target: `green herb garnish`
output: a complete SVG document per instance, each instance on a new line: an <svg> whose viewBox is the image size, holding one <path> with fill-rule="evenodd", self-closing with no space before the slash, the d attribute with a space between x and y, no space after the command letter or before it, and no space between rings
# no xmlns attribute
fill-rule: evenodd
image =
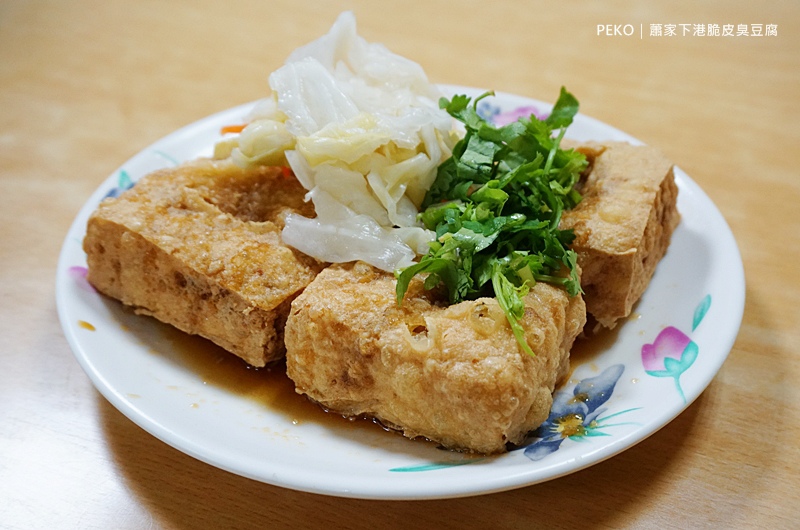
<svg viewBox="0 0 800 530"><path fill-rule="evenodd" d="M559 99L548 117L542 121L534 115L497 128L478 114L477 103L494 92L488 92L472 101L464 95L440 99L440 106L466 126L466 135L454 146L453 155L439 167L437 177L425 197L420 218L425 226L436 233L436 240L430 244L430 251L416 264L396 272L398 304L402 302L410 281L416 274L429 273L423 284L427 290L442 285L446 288L450 303L492 295L496 297L521 348L530 355L534 355L524 338L524 331L520 323L524 313L523 299L536 280L563 286L572 297L581 291L576 264L577 255L567 247L574 237L572 230L558 230L562 212L575 206L582 198L574 187L587 163L583 155L573 150L561 150L559 144L578 110L578 100L562 87Z"/></svg>

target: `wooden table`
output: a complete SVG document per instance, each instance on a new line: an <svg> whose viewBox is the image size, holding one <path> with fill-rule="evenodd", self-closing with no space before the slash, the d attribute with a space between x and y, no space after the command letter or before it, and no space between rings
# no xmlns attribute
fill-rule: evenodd
<svg viewBox="0 0 800 530"><path fill-rule="evenodd" d="M297 0L264 2L154 1L69 2L7 1L0 4L0 187L2 191L0 364L0 528L373 528L393 525L432 528L638 527L791 528L800 517L800 341L799 220L800 190L795 153L800 142L800 4L793 2L663 2L660 7L645 7L638 2L459 2L400 0L393 2L321 2ZM474 498L416 502L350 500L290 491L229 474L180 453L138 428L99 396L74 359L56 316L54 282L57 256L70 222L95 188L125 160L166 133L210 114L266 95L266 78L294 48L324 34L339 12L351 8L358 14L360 34L420 63L434 82L481 86L551 101L563 84L581 98L582 111L662 149L702 186L726 217L739 243L747 275L747 301L741 330L726 363L705 392L674 421L642 443L599 465L540 485ZM694 24L744 25L750 35L724 37L694 34ZM777 35L764 34L776 24Z"/></svg>

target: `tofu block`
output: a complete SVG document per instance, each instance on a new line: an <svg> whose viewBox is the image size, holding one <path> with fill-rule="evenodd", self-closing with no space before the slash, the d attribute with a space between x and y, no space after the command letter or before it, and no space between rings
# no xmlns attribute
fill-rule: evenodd
<svg viewBox="0 0 800 530"><path fill-rule="evenodd" d="M560 227L574 230L576 237L572 245L578 256L578 263L582 269L581 278L587 310L601 325L612 329L621 320L630 315L633 307L648 286L656 267L668 248L672 234L680 219L676 206L678 190L675 182L672 163L654 148L614 142L580 144L573 147L587 155L590 167L578 187L584 198L574 209L564 212Z"/></svg>
<svg viewBox="0 0 800 530"><path fill-rule="evenodd" d="M522 352L496 299L484 298L448 306L435 298L435 293L423 289L421 280L413 279L401 307L396 302L394 276L360 262L327 268L293 301L285 332L287 373L294 382L298 393L304 394L327 410L349 416L368 416L410 438L425 437L453 450L486 454L505 452L508 444L518 444L547 418L551 407L553 390L569 371L569 350L585 323L585 308L581 295L569 297L564 290L539 281L525 298L525 314L521 322L525 330L525 338L536 356Z"/></svg>
<svg viewBox="0 0 800 530"><path fill-rule="evenodd" d="M313 217L313 206L304 202L305 191L294 178L284 176L279 168L263 167L244 170L227 161L198 160L145 176L132 188L116 198L105 199L89 219L83 244L87 257L89 282L99 291L132 307L136 313L150 315L185 332L204 336L258 368L284 355L283 328L292 301L311 281L322 268L322 264L284 245L280 237L284 216L291 211Z"/></svg>

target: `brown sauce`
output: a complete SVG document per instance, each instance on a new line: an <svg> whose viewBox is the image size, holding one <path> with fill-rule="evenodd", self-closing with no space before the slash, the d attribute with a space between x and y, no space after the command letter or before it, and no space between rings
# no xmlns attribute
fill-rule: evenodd
<svg viewBox="0 0 800 530"><path fill-rule="evenodd" d="M622 324L617 325L614 329L610 329L597 325L595 321L590 318L586 325L582 334L576 339L570 352L570 371L564 382L572 381L575 369L580 366L587 365L594 370L598 370L598 368L594 363L602 354L613 346L617 340Z"/></svg>
<svg viewBox="0 0 800 530"><path fill-rule="evenodd" d="M210 341L198 336L186 334L170 326L160 326L162 337L169 343L177 361L200 377L204 383L250 400L272 411L283 415L294 424L313 422L334 428L339 427L377 429L372 421L364 418L347 418L335 413L327 413L317 404L295 392L294 384L286 373L285 362L277 362L262 368L255 368Z"/></svg>
<svg viewBox="0 0 800 530"><path fill-rule="evenodd" d="M336 413L325 411L322 407L296 392L293 381L287 376L285 362L280 361L262 368L255 368L208 340L198 336L187 334L168 325L159 325L162 337L169 343L171 352L179 363L198 375L205 384L211 385L247 399L272 411L283 415L294 425L311 422L335 429L344 427L350 430L364 429L365 434L383 432L388 436L400 435L368 417L348 418ZM561 384L571 383L574 371L578 366L593 364L598 357L616 342L621 325L611 330L587 323L584 333L576 340L570 354L570 372Z"/></svg>
<svg viewBox="0 0 800 530"><path fill-rule="evenodd" d="M91 331L96 331L96 330L95 326L88 322L82 320L78 320L78 326L84 329Z"/></svg>

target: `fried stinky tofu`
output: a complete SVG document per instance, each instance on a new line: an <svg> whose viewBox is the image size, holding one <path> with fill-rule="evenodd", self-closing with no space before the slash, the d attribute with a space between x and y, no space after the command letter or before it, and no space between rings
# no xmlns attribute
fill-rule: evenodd
<svg viewBox="0 0 800 530"><path fill-rule="evenodd" d="M574 208L563 213L560 229L573 229L576 237L571 246L578 254L578 263L582 270L581 279L587 311L603 326L613 328L619 320L629 316L634 305L645 291L653 275L657 264L665 254L673 232L679 221L679 214L676 207L678 190L674 180L673 164L654 148L618 142L577 144L573 147L587 156L589 167L577 188L583 195L582 201Z"/></svg>
<svg viewBox="0 0 800 530"><path fill-rule="evenodd" d="M99 291L132 307L136 313L149 315L189 333L206 337L254 366L261 366L284 355L283 327L293 299L321 270L322 264L284 245L279 237L285 215L291 211L313 217L313 206L304 202L305 191L294 178L284 176L279 168L261 167L244 170L227 161L198 160L145 176L135 186L118 197L104 200L89 219L84 244L88 265L87 279Z"/></svg>
<svg viewBox="0 0 800 530"><path fill-rule="evenodd" d="M554 388L569 371L569 350L585 323L585 305L580 295L570 298L563 289L539 282L524 299L526 309L522 321L526 340L536 355L532 357L521 350L499 305L495 298L485 298L449 305L442 303L415 278L400 306L395 298L395 277L360 262L333 266L323 270L293 302L285 331L287 373L298 391L328 410L348 416L369 416L410 438L423 437L455 450L488 454L506 451L508 444L518 444L549 416Z"/></svg>

